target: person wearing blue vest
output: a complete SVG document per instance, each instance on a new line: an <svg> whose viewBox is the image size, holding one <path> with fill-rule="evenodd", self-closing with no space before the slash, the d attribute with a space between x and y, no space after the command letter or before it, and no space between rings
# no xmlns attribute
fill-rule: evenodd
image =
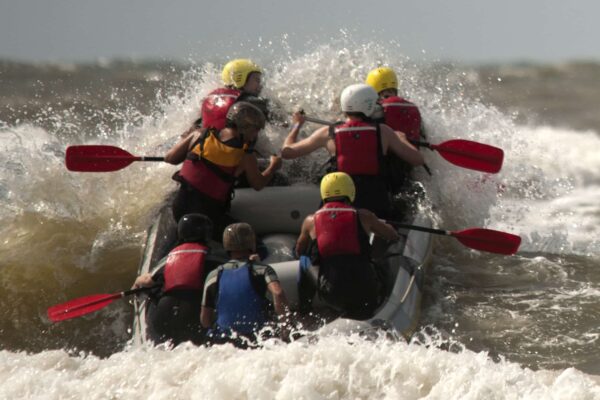
<svg viewBox="0 0 600 400"><path fill-rule="evenodd" d="M216 343L230 342L239 347L253 346L259 332L270 320L270 303L266 295L270 293L273 299L272 304L274 312L279 316L283 317L287 313L288 305L287 300L276 273L272 267L255 261L256 255L256 238L252 227L246 223L237 223L227 226L223 234L223 246L230 256L231 260L220 266L208 275L205 283L202 301L201 322L204 328L212 328L209 341Z"/></svg>
<svg viewBox="0 0 600 400"><path fill-rule="evenodd" d="M164 258L158 263L153 272L140 275L134 282L133 288L157 286L156 292L150 294L147 306L147 334L155 344L169 341L174 345L187 341L191 341L196 344L201 344L204 337L199 318L201 305L200 300L207 271L205 260L209 250L208 244L212 234L213 225L210 219L202 214L187 214L182 217L178 224L178 232L179 244Z"/></svg>

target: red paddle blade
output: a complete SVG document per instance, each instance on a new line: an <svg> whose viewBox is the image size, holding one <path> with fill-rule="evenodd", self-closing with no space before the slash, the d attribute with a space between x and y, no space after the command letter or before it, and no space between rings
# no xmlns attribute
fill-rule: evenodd
<svg viewBox="0 0 600 400"><path fill-rule="evenodd" d="M451 232L450 235L458 239L464 245L473 249L494 253L507 255L511 255L517 252L521 242L521 238L519 236L499 231L480 228L472 228L461 231Z"/></svg>
<svg viewBox="0 0 600 400"><path fill-rule="evenodd" d="M492 146L472 141L459 139L453 139L437 145L431 145L431 148L438 151L443 158L456 165L466 168L484 172L493 173L499 172L502 166L504 154L502 149Z"/></svg>
<svg viewBox="0 0 600 400"><path fill-rule="evenodd" d="M103 172L116 171L126 167L138 158L126 151L114 146L104 145L78 145L67 147L65 159L67 169L71 171L86 172Z"/></svg>
<svg viewBox="0 0 600 400"><path fill-rule="evenodd" d="M74 318L88 314L104 308L116 299L121 297L120 293L115 294L97 294L83 297L50 307L47 311L48 316L51 321L56 322Z"/></svg>

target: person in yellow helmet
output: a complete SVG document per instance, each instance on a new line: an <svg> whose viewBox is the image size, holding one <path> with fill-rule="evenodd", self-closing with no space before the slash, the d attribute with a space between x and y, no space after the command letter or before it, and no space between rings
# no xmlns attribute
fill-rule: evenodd
<svg viewBox="0 0 600 400"><path fill-rule="evenodd" d="M394 71L388 67L380 67L370 71L367 76L365 83L372 87L378 93L379 99L379 103L383 109L383 117L382 121L396 131L404 133L409 140L416 141L420 140L422 131L422 119L418 107L414 104L398 95L398 80Z"/></svg>
<svg viewBox="0 0 600 400"><path fill-rule="evenodd" d="M260 108L263 113L268 119L268 109L267 100L259 96L262 89L262 76L263 72L260 66L248 59L236 59L228 62L224 67L221 74L223 86L212 91L202 100L200 112L200 117L185 131L180 136L184 138L197 130L212 128L219 130L225 127L227 113L230 107L238 101L244 101L249 102Z"/></svg>
<svg viewBox="0 0 600 400"><path fill-rule="evenodd" d="M387 154L392 153L401 159L412 165L421 165L425 161L419 151L402 136L397 134L387 125L373 122L371 118L377 104L378 96L373 88L365 84L354 84L345 88L340 96L341 108L347 118L343 123L334 127L322 127L306 138L297 141L299 131L305 119L302 113L296 112L293 117L295 123L283 144L281 154L284 159L293 159L307 155L320 148L326 149L332 157L332 166L335 170L347 173L352 176L357 188L355 203L357 207L369 209L382 218L391 217L391 204L384 161Z"/></svg>
<svg viewBox="0 0 600 400"><path fill-rule="evenodd" d="M400 138L405 138L418 147L417 143L424 135L423 123L419 109L415 104L398 95L398 81L396 73L389 67L378 67L368 73L365 83L372 87L378 93L380 110L375 120L390 126ZM397 213L402 214L412 209L423 194L422 189L412 178L413 166L393 155L388 155L385 160L388 173L388 182L390 191L397 200L394 205ZM428 168L424 165L428 173Z"/></svg>
<svg viewBox="0 0 600 400"><path fill-rule="evenodd" d="M259 97L262 87L262 69L252 61L248 59L236 59L229 62L224 66L221 76L224 87L218 88L214 90L203 99L201 109L201 118L194 124L198 127L206 129L210 128L223 129L225 125L227 112L232 105L238 101L245 101L250 102L259 107L264 114L267 115L267 109L266 100Z"/></svg>
<svg viewBox="0 0 600 400"><path fill-rule="evenodd" d="M319 210L304 219L296 246L296 253L300 255L301 275L299 291L301 300L301 308L310 303L315 291L320 298L333 309L350 318L365 319L371 316L380 302L380 283L370 258L370 247L368 237L372 233L388 241L399 240L399 234L393 227L385 223L369 210L353 207L356 193L354 182L348 174L340 172L324 175L320 186L323 205ZM314 272L317 265L318 273Z"/></svg>

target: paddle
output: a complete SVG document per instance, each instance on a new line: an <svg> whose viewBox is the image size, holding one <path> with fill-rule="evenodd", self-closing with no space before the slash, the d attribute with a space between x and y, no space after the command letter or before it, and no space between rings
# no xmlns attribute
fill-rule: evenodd
<svg viewBox="0 0 600 400"><path fill-rule="evenodd" d="M481 228L471 228L460 231L451 231L404 224L393 221L386 221L397 227L454 237L465 246L477 250L506 255L511 255L517 252L521 242L521 238L519 236L500 231Z"/></svg>
<svg viewBox="0 0 600 400"><path fill-rule="evenodd" d="M164 161L164 157L151 157L135 156L120 148L108 145L76 145L67 147L65 159L67 169L71 171L86 172L103 172L116 171L126 167L135 161Z"/></svg>
<svg viewBox="0 0 600 400"><path fill-rule="evenodd" d="M99 294L86 296L71 300L48 308L47 315L52 322L56 322L70 319L82 316L99 310L107 306L115 300L121 298L153 289L158 286L151 286L127 290L125 291L113 294Z"/></svg>
<svg viewBox="0 0 600 400"><path fill-rule="evenodd" d="M490 173L498 173L502 167L504 154L502 149L492 146L468 140L458 139L449 140L437 145L419 141L411 141L413 144L425 147L433 151L437 151L445 159L453 164L465 168ZM334 125L334 122L328 121L306 116L304 120L315 123L326 125Z"/></svg>

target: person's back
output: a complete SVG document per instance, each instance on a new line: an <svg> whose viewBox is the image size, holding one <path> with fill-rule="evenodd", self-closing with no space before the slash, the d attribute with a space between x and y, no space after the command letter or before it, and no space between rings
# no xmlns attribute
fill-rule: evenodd
<svg viewBox="0 0 600 400"><path fill-rule="evenodd" d="M269 302L266 296L268 291L273 297L273 305L276 313L280 315L285 314L287 307L287 302L276 273L270 266L252 260L256 247L256 237L251 227L244 223L236 223L227 227L223 234L223 245L230 255L231 260L220 266L207 276L203 294L201 320L204 328L211 328L210 341L214 343L231 342L238 346L246 347L255 341L255 336L270 319Z"/></svg>
<svg viewBox="0 0 600 400"><path fill-rule="evenodd" d="M345 201L339 201L329 200L314 215L317 255L312 262L320 267L318 286L321 298L350 317L367 318L378 303L379 287L378 280L374 270L370 264L368 238L366 233L360 224L357 210Z"/></svg>
<svg viewBox="0 0 600 400"><path fill-rule="evenodd" d="M180 242L164 259L159 262L157 271L152 275L148 274L137 277L134 287L161 285L160 292L151 296L147 308L148 336L156 343L169 341L176 345L185 341L191 341L199 345L203 340L203 333L200 323L201 300L206 272L205 260L209 250L207 244L212 234L212 222L203 214L187 214L178 222L178 235Z"/></svg>
<svg viewBox="0 0 600 400"><path fill-rule="evenodd" d="M365 82L377 92L379 98L378 102L382 108L382 115L378 115L376 119L387 125L400 135L405 136L411 143L418 143L424 136L421 114L417 106L413 103L398 95L398 80L394 71L388 67L380 67L370 71ZM390 193L395 194L401 194L409 204L405 204L401 208L409 208L419 197L413 193L419 189L413 185L412 174L413 166L393 154L388 154L385 159L385 164L388 172L387 177Z"/></svg>
<svg viewBox="0 0 600 400"><path fill-rule="evenodd" d="M390 204L386 180L386 170L384 162L384 154L382 142L381 125L371 122L369 118L375 107L377 96L369 86L360 84L347 87L341 94L341 105L348 118L344 123L335 127L332 132L336 150L334 170L349 174L353 179L356 189L356 197L353 204L358 208L367 208L383 218L389 217Z"/></svg>
<svg viewBox="0 0 600 400"><path fill-rule="evenodd" d="M420 141L422 134L422 120L420 112L417 106L413 103L398 95L398 80L394 71L388 67L381 67L371 70L366 78L365 83L373 88L377 92L379 99L379 103L382 107L383 115L381 121L396 131L404 133L406 137L409 141Z"/></svg>
<svg viewBox="0 0 600 400"><path fill-rule="evenodd" d="M266 117L268 112L267 107L266 100L258 97L262 88L262 69L252 61L247 59L237 59L229 62L224 67L221 75L224 87L215 89L203 99L201 109L201 119L196 121L196 125L200 126L204 129L215 128L218 132L226 126L226 117L229 110L236 102L241 101L249 102L259 108Z"/></svg>
<svg viewBox="0 0 600 400"><path fill-rule="evenodd" d="M319 266L317 281L313 282L320 298L330 306L347 317L361 319L370 317L380 302L380 284L379 279L370 259L370 248L368 240L368 232L377 233L388 239L398 238L395 230L379 221L375 215L367 210L354 208L351 203L355 198L355 187L349 174L339 172L326 175L321 182L321 193L324 206L304 221L296 249L298 254L310 255L312 264ZM300 287L301 296L305 296L306 290Z"/></svg>

